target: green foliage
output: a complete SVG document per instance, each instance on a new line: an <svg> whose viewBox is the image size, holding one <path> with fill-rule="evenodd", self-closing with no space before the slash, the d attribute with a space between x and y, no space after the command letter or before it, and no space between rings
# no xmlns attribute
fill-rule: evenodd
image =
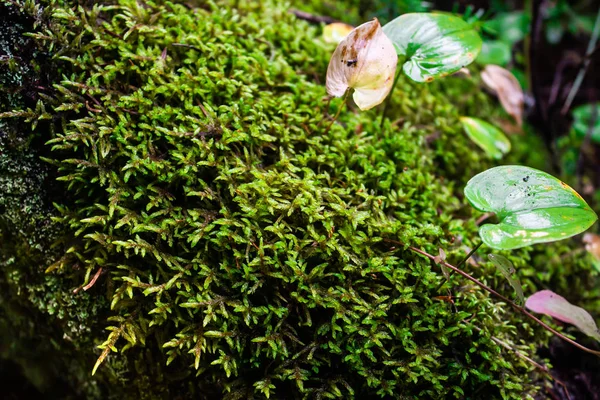
<svg viewBox="0 0 600 400"><path fill-rule="evenodd" d="M495 265L498 270L505 278L510 284L513 288L517 299L517 304L521 305L521 306L525 303L523 290L519 281L518 278L513 277L516 271L510 260L503 256L495 254L488 254L488 258Z"/></svg>
<svg viewBox="0 0 600 400"><path fill-rule="evenodd" d="M469 117L461 117L460 120L468 137L482 149L490 157L496 159L501 159L504 155L510 151L511 145L510 140L506 137L502 131L493 125L483 120Z"/></svg>
<svg viewBox="0 0 600 400"><path fill-rule="evenodd" d="M547 173L529 167L509 165L496 167L485 171L472 178L465 188L465 196L477 210L496 213L501 222L497 224L486 224L480 228L480 236L487 245L493 248L506 250L519 248L538 243L544 243L565 239L583 232L596 222L598 217L581 196L566 184Z"/></svg>
<svg viewBox="0 0 600 400"><path fill-rule="evenodd" d="M584 140L589 134L589 140L596 143L600 143L600 104L586 104L575 108L572 112L573 118L573 123L572 128L575 133L575 136Z"/></svg>
<svg viewBox="0 0 600 400"><path fill-rule="evenodd" d="M316 39L317 31L295 18L279 2L250 2L235 6L226 2L202 2L198 8L160 1L142 3L124 0L87 9L51 3L52 21L32 36L41 47L51 50L59 78L51 95L3 115L10 124L24 125L49 142L42 155L69 195L45 196L55 199L55 227L63 239L43 258L28 259L28 253L2 245L3 253L16 258L15 276L1 279L12 299L22 298L16 292L25 286L29 304L51 321L56 314L73 331L74 353L61 334L55 334L63 357L73 356L89 367L73 377L74 382L99 382L114 398L372 398L527 397L535 388L530 365L496 345L492 336L530 353L545 336L459 278L451 277L455 306L435 299L444 274L428 261L384 242L386 237L431 250L444 247L450 261L464 256L464 248L476 234L476 226L458 197L462 183L487 165L464 137L458 115L483 116L493 108L473 81L453 79L422 86L400 79L382 130L374 113L345 112L329 129L330 121L342 102L327 102L323 80L331 50ZM529 257L527 251L518 251L511 259L519 269ZM490 285L507 285L503 279L488 273ZM522 269L531 285L544 280L531 278L533 269ZM102 363L90 379L95 358ZM99 394L83 386L89 399ZM44 194L33 186L27 195ZM574 260L567 268L581 268Z"/></svg>
<svg viewBox="0 0 600 400"><path fill-rule="evenodd" d="M484 40L482 44L482 48L480 53L476 61L482 65L492 64L501 66L505 66L509 64L512 59L512 52L511 47L508 43L500 41L490 40Z"/></svg>
<svg viewBox="0 0 600 400"><path fill-rule="evenodd" d="M385 33L395 45L398 54L404 63L402 67L405 74L410 78L418 82L429 82L436 78L443 77L455 72L473 62L481 50L482 41L478 33L468 23L457 17L443 14L423 13L410 13L402 15L385 25L383 29Z"/></svg>

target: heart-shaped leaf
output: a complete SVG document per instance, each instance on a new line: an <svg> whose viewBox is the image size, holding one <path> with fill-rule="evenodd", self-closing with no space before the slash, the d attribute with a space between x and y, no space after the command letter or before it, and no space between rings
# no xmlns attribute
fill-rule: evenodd
<svg viewBox="0 0 600 400"><path fill-rule="evenodd" d="M600 341L600 332L592 316L583 308L573 305L561 296L549 290L543 290L535 293L527 299L525 306L534 312L549 315L561 321L572 324L587 335Z"/></svg>
<svg viewBox="0 0 600 400"><path fill-rule="evenodd" d="M505 257L500 255L493 254L489 254L488 257L492 262L498 270L504 277L508 281L515 291L517 299L517 303L521 305L525 303L524 294L519 279L513 276L516 272L512 262Z"/></svg>
<svg viewBox="0 0 600 400"><path fill-rule="evenodd" d="M591 134L590 139L594 142L600 144L600 103L596 104L587 104L578 107L572 110L573 118L573 129L578 137L585 138L591 128Z"/></svg>
<svg viewBox="0 0 600 400"><path fill-rule="evenodd" d="M344 96L349 87L354 89L353 99L361 110L367 110L381 103L391 91L394 81L398 58L395 52L393 44L383 31L378 20L376 18L355 28L340 41L330 60L326 77L326 87L328 94L338 97Z"/></svg>
<svg viewBox="0 0 600 400"><path fill-rule="evenodd" d="M428 82L436 78L445 76L455 72L474 61L481 49L482 41L478 33L465 21L457 17L443 14L421 13L409 13L400 16L385 25L383 29L385 33L395 45L398 55L404 58L403 72L411 79L418 82Z"/></svg>
<svg viewBox="0 0 600 400"><path fill-rule="evenodd" d="M495 159L501 159L503 155L509 152L511 147L511 144L509 140L500 129L485 121L476 118L466 117L461 117L460 120L466 133L472 141L476 143L479 147L483 149L488 156Z"/></svg>
<svg viewBox="0 0 600 400"><path fill-rule="evenodd" d="M469 202L480 211L496 213L500 220L500 224L485 224L480 229L480 236L487 245L496 249L514 249L537 243L549 242L564 239L585 231L597 220L597 216L577 192L561 181L546 173L532 168L521 166L500 166L485 171L472 178L467 184L464 191Z"/></svg>

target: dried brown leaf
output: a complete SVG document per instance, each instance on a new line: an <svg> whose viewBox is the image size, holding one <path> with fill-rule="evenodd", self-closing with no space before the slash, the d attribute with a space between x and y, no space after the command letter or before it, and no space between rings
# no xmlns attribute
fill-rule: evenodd
<svg viewBox="0 0 600 400"><path fill-rule="evenodd" d="M481 73L481 75L484 85L491 91L498 96L501 104L507 113L513 117L517 123L519 127L522 126L524 101L524 96L523 91L518 81L512 73L504 68L496 65L487 65Z"/></svg>

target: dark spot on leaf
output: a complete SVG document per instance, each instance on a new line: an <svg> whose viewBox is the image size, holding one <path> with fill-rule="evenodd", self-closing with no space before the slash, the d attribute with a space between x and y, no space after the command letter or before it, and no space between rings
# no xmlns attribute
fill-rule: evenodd
<svg viewBox="0 0 600 400"><path fill-rule="evenodd" d="M347 53L347 46L344 46L341 51L342 60L344 57L345 59L345 57Z"/></svg>
<svg viewBox="0 0 600 400"><path fill-rule="evenodd" d="M529 178L529 176L527 176L523 178L523 182L528 182Z"/></svg>

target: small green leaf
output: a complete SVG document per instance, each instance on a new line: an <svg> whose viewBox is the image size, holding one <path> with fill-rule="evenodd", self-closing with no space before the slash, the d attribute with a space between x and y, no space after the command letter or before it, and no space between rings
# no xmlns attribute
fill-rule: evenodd
<svg viewBox="0 0 600 400"><path fill-rule="evenodd" d="M510 45L504 42L496 40L485 40L482 45L481 51L477 59L477 63L481 65L493 64L495 65L506 66L510 62L512 57Z"/></svg>
<svg viewBox="0 0 600 400"><path fill-rule="evenodd" d="M497 39L509 44L511 46L524 39L529 32L530 22L530 16L520 10L516 12L500 13L494 18L484 23L482 28L487 32L496 35Z"/></svg>
<svg viewBox="0 0 600 400"><path fill-rule="evenodd" d="M398 55L404 58L403 72L411 79L418 82L425 82L454 73L474 61L481 49L482 41L479 35L468 23L457 17L443 14L421 13L408 13L398 17L384 26L383 31L395 45Z"/></svg>
<svg viewBox="0 0 600 400"><path fill-rule="evenodd" d="M515 291L516 296L518 301L516 302L520 305L523 305L525 301L524 294L519 279L513 276L516 272L512 262L505 257L500 255L493 254L489 254L488 257L490 260L509 283Z"/></svg>
<svg viewBox="0 0 600 400"><path fill-rule="evenodd" d="M502 131L493 125L485 121L476 118L466 117L461 117L460 120L465 131L471 140L477 144L490 157L496 159L500 159L511 150L511 146L510 140L506 137Z"/></svg>
<svg viewBox="0 0 600 400"><path fill-rule="evenodd" d="M595 114L595 121L594 119L590 139L594 142L600 144L600 102L595 104L586 104L573 109L572 114L574 119L572 127L577 137L585 138L589 129Z"/></svg>
<svg viewBox="0 0 600 400"><path fill-rule="evenodd" d="M533 244L549 242L564 239L585 231L597 220L597 216L577 192L561 181L546 173L532 168L521 166L500 166L485 171L472 178L465 187L465 195L471 204L480 211L496 213L500 220L500 224L485 224L480 229L480 236L487 245L496 249L514 249Z"/></svg>

